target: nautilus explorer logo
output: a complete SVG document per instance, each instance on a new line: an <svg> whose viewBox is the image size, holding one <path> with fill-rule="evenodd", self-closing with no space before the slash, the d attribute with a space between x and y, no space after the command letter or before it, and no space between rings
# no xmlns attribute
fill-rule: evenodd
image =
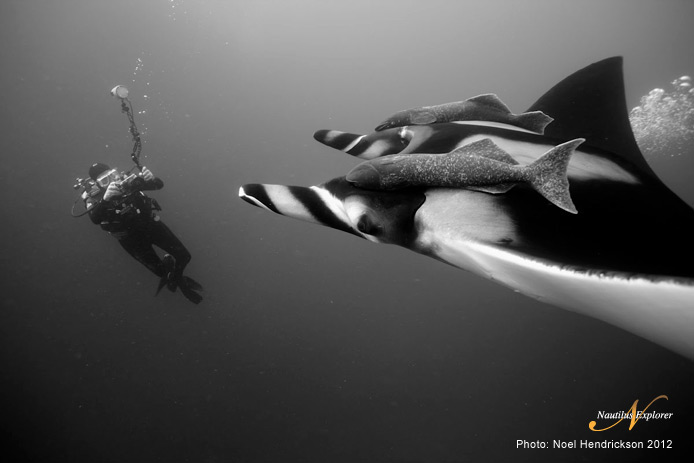
<svg viewBox="0 0 694 463"><path fill-rule="evenodd" d="M611 412L599 411L597 418L599 420L617 420L610 425L601 429L597 429L598 422L594 420L589 422L588 426L590 430L598 432L605 431L614 427L627 418L630 420L629 429L631 431L638 421L643 419L645 421L660 419L670 419L674 413L650 412L646 412L653 403L661 399L669 400L666 395L660 395L652 400L648 405L641 410L638 409L639 399L635 400L630 408L626 411Z"/></svg>

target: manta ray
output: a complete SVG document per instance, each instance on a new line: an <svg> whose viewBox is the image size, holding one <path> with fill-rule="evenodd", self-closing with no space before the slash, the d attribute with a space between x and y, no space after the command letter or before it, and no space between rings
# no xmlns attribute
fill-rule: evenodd
<svg viewBox="0 0 694 463"><path fill-rule="evenodd" d="M621 56L591 64L561 81L530 106L526 112L541 112L554 119L541 134L513 124L487 120L452 121L390 128L363 135L323 129L314 134L315 140L364 160L373 160L392 155L438 154L440 159L461 148L486 140L513 158L507 165L530 165L558 146L576 139L565 171L576 213L570 213L546 200L527 184L519 183L489 191L469 185L440 187L435 183L413 184L387 190L358 188L352 174L310 187L258 184L242 185L238 194L245 201L278 214L331 227L377 243L398 245L489 279L545 303L605 321L694 360L694 210L667 188L648 165L635 142L629 123L624 88Z"/></svg>

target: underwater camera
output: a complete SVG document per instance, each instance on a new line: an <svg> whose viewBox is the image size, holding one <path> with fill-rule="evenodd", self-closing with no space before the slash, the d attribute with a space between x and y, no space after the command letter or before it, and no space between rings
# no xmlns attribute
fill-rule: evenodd
<svg viewBox="0 0 694 463"><path fill-rule="evenodd" d="M139 191L143 188L145 184L145 180L141 175L133 173L126 177L120 182L120 186L122 190L125 194L131 193Z"/></svg>

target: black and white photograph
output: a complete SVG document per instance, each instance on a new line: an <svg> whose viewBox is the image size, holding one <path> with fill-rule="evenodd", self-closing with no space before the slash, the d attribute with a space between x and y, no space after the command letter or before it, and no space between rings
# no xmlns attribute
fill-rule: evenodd
<svg viewBox="0 0 694 463"><path fill-rule="evenodd" d="M0 315L1 460L20 463L248 463L683 462L694 452L694 0L4 0L0 5L2 116L0 183L3 200Z"/></svg>

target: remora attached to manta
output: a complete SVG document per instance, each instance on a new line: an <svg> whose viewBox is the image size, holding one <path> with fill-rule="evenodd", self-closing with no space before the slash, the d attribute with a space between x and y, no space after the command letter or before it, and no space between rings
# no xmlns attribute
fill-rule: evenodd
<svg viewBox="0 0 694 463"><path fill-rule="evenodd" d="M516 183L525 182L552 203L568 212L577 213L570 197L568 180L566 176L569 160L575 148L586 140L576 139L562 144L552 149L528 166L521 166L507 153L494 144L490 139L486 138L463 146L447 154L423 154L391 155L362 163L347 174L346 180L360 188L380 190L389 190L413 186L464 188L491 193L507 193Z"/></svg>
<svg viewBox="0 0 694 463"><path fill-rule="evenodd" d="M481 120L505 123L513 125L542 134L545 128L553 119L540 111L531 111L519 115L513 114L505 104L494 94L483 94L463 101L413 108L395 113L376 127L375 131L410 125L425 125L445 122L469 120Z"/></svg>
<svg viewBox="0 0 694 463"><path fill-rule="evenodd" d="M314 187L251 184L242 186L239 193L243 200L276 213L332 227L378 243L396 244L493 280L546 303L603 320L694 360L694 211L663 184L647 164L637 146L629 124L624 93L621 58L617 57L597 62L569 76L541 97L528 111L540 111L555 119L541 135L510 124L486 121L468 121L393 128L363 136L324 129L313 135L318 141L366 160L394 154L423 153L447 153L487 138L522 165L531 164L548 151L565 142L581 138L587 140L572 154L567 171L573 201L579 214L569 214L546 201L523 184L498 195L465 188L414 187L393 191L362 190L341 177Z"/></svg>

